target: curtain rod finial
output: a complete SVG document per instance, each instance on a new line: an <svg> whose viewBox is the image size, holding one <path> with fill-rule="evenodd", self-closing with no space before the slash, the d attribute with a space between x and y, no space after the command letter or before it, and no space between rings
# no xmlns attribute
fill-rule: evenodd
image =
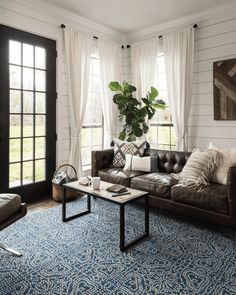
<svg viewBox="0 0 236 295"><path fill-rule="evenodd" d="M65 28L66 26L63 24L61 24L61 28Z"/></svg>

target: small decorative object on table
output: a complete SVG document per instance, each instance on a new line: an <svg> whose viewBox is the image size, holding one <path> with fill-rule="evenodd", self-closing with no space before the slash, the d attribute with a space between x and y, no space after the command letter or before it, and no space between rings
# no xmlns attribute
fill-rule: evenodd
<svg viewBox="0 0 236 295"><path fill-rule="evenodd" d="M87 186L91 185L91 176L83 176L85 177L80 177L78 181L78 183L82 185Z"/></svg>

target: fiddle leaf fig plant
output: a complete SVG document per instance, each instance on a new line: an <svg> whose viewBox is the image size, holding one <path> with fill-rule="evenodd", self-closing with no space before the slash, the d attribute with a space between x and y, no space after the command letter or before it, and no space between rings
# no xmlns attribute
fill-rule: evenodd
<svg viewBox="0 0 236 295"><path fill-rule="evenodd" d="M114 104L117 104L119 112L119 119L121 122L124 118L124 123L123 130L120 132L119 137L120 140L135 141L137 137L140 137L148 132L149 128L147 121L152 119L157 109L165 109L167 104L162 100L156 100L158 95L158 91L155 87L151 87L147 94L145 98L141 98L142 104L138 99L134 97L133 93L136 91L136 87L124 81L121 85L119 82L111 82L109 85L110 90L116 92L113 97Z"/></svg>

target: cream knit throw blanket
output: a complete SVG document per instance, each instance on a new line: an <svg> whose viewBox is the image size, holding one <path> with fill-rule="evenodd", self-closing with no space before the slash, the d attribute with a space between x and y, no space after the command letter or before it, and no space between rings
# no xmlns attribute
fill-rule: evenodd
<svg viewBox="0 0 236 295"><path fill-rule="evenodd" d="M180 183L189 186L194 187L198 187L201 185L209 185L209 180L210 182L211 175L213 172L217 167L219 162L218 153L218 152L214 150L210 150L202 151L196 150L198 151L193 152L189 158L182 171L178 174L172 174L173 177Z"/></svg>

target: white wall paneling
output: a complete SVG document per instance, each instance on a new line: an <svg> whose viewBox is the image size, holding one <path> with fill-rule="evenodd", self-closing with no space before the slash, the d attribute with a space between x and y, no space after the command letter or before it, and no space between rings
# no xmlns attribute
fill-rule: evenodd
<svg viewBox="0 0 236 295"><path fill-rule="evenodd" d="M122 50L122 55L121 53L122 59L122 81L119 82L127 81L129 83L133 82L132 81L132 77L131 60L131 52L130 48L126 48L126 45L124 45L124 48L120 50ZM118 136L122 129L123 125L123 123L118 120L117 123L117 130L116 132L117 136Z"/></svg>
<svg viewBox="0 0 236 295"><path fill-rule="evenodd" d="M131 60L131 52L130 48L123 48L122 51L122 76L123 80L127 81L127 82L131 83L132 79L132 75Z"/></svg>
<svg viewBox="0 0 236 295"><path fill-rule="evenodd" d="M219 20L217 18L209 21L205 21L198 23L198 29L196 30L195 47L194 83L192 103L190 112L189 127L188 129L189 137L188 141L190 150L197 147L204 149L208 147L209 142L213 142L217 145L224 147L236 147L236 121L218 121L214 120L213 107L213 63L216 61L236 58L236 11L234 15L230 14L223 17Z"/></svg>

